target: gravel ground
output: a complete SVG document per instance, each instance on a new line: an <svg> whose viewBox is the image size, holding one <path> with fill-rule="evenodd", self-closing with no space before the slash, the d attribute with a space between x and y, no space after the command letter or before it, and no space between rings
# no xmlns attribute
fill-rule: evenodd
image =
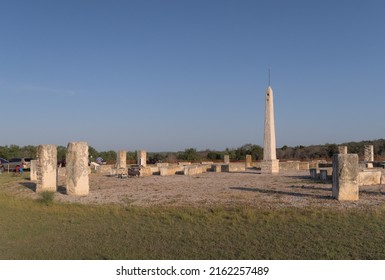
<svg viewBox="0 0 385 280"><path fill-rule="evenodd" d="M70 203L107 204L133 205L146 207L155 205L166 206L188 206L201 207L224 206L229 207L243 205L258 208L299 207L323 207L346 208L377 206L385 203L385 185L360 187L360 200L355 202L340 202L331 198L331 182L325 183L311 180L307 171L291 172L282 172L277 175L261 174L257 171L251 169L243 172L221 173L210 172L193 176L178 175L165 177L157 176L125 178L123 179L96 174L90 174L90 192L88 196L80 197L66 196L64 187L65 177L59 177L59 190L55 195L55 201ZM34 192L35 184L27 180L23 182L8 184L6 190L16 195L36 198L40 196Z"/></svg>

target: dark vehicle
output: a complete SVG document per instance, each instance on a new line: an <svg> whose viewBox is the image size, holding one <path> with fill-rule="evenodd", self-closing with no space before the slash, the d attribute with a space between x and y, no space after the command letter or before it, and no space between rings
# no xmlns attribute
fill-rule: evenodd
<svg viewBox="0 0 385 280"><path fill-rule="evenodd" d="M3 166L4 170L15 171L17 166L19 166L23 168L25 170L29 170L30 168L30 161L34 158L11 158L8 163L3 164Z"/></svg>

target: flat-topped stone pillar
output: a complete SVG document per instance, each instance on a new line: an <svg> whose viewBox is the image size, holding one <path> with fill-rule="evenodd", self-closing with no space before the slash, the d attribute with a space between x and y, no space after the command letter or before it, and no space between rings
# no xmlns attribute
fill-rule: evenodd
<svg viewBox="0 0 385 280"><path fill-rule="evenodd" d="M338 153L341 154L347 154L348 153L347 150L347 146L338 146Z"/></svg>
<svg viewBox="0 0 385 280"><path fill-rule="evenodd" d="M37 148L37 164L36 173L37 177L36 192L42 192L47 191L52 192L56 192L57 188L57 149L56 145L39 145Z"/></svg>
<svg viewBox="0 0 385 280"><path fill-rule="evenodd" d="M33 181L37 181L37 160L31 160L30 163L30 180Z"/></svg>
<svg viewBox="0 0 385 280"><path fill-rule="evenodd" d="M117 152L117 168L126 168L127 166L126 160L127 156L127 152L125 150L121 150Z"/></svg>
<svg viewBox="0 0 385 280"><path fill-rule="evenodd" d="M224 164L229 164L230 162L230 156L228 155L224 155Z"/></svg>
<svg viewBox="0 0 385 280"><path fill-rule="evenodd" d="M364 161L366 162L370 162L374 161L374 149L373 145L365 145L364 148Z"/></svg>
<svg viewBox="0 0 385 280"><path fill-rule="evenodd" d="M352 201L358 200L359 192L359 173L358 154L334 154L333 157L333 172L332 195L333 197L339 200L343 200Z"/></svg>
<svg viewBox="0 0 385 280"><path fill-rule="evenodd" d="M248 168L252 167L252 155L248 155L250 154L246 155L245 167Z"/></svg>
<svg viewBox="0 0 385 280"><path fill-rule="evenodd" d="M144 150L139 150L137 153L137 163L138 165L146 167L147 157L147 152Z"/></svg>
<svg viewBox="0 0 385 280"><path fill-rule="evenodd" d="M70 142L67 147L66 160L66 191L68 195L81 196L88 195L89 191L89 178L88 155L88 144L85 142Z"/></svg>

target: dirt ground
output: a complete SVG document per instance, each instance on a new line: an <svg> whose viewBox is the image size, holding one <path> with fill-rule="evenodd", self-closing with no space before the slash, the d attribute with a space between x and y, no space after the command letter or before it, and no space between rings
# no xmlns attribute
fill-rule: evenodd
<svg viewBox="0 0 385 280"><path fill-rule="evenodd" d="M222 206L229 207L242 205L260 208L297 207L317 206L343 208L377 206L385 203L385 185L360 187L360 200L355 202L340 202L331 198L331 182L325 183L309 179L309 171L285 172L275 175L260 174L257 170L251 169L243 172L219 173L210 172L193 176L176 175L164 177L157 175L139 178L135 177L123 179L96 174L90 174L90 192L88 196L80 197L69 196L65 194L65 177L59 177L59 190L55 195L55 201L70 203L105 204L135 205L140 206L186 206L203 207ZM7 190L16 195L38 198L39 194L35 194L35 183L27 181L7 185Z"/></svg>

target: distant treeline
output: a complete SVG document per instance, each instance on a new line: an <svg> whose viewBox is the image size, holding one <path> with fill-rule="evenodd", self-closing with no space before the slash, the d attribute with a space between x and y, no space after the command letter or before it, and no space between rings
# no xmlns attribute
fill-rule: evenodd
<svg viewBox="0 0 385 280"><path fill-rule="evenodd" d="M378 140L355 142L351 142L339 144L330 144L306 146L299 146L291 147L286 145L277 149L277 158L281 160L299 160L322 159L330 160L333 154L338 153L338 146L348 146L348 153L357 153L362 159L365 145L374 145L375 160L385 160L385 139L378 139ZM224 155L229 155L231 161L241 161L245 160L247 154L251 154L254 161L263 160L263 149L260 145L246 144L237 148L228 148L223 151L216 151L212 150L198 151L194 148L189 148L179 152L148 152L147 156L148 162L153 163L162 161L166 162L189 161L195 162L204 161L223 161ZM0 146L0 157L6 159L17 157L36 157L36 146L29 145L27 146L9 145L11 146ZM98 151L90 145L89 150L90 160L94 160L99 156L109 163L114 163L116 160L116 151L111 150L107 151ZM135 163L137 159L137 151L127 151L127 161L130 163ZM64 160L66 155L66 147L62 146L57 147L58 160Z"/></svg>

